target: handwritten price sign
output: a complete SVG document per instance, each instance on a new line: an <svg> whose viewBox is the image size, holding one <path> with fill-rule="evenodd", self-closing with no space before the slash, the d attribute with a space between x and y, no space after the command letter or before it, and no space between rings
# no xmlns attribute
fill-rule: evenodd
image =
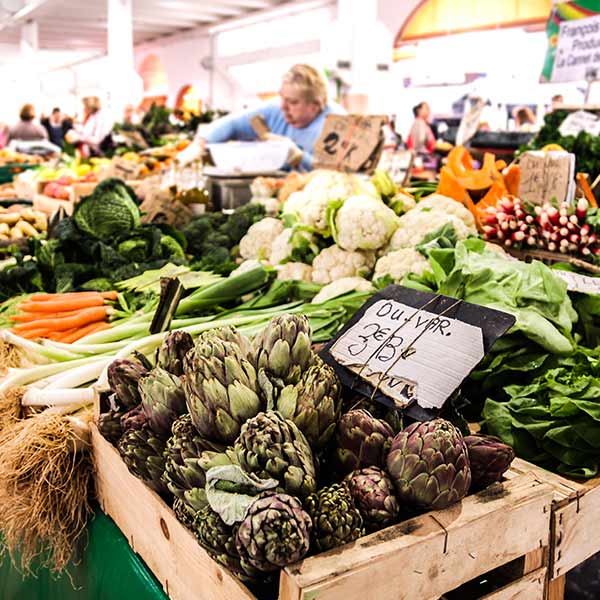
<svg viewBox="0 0 600 600"><path fill-rule="evenodd" d="M483 334L480 328L456 319L419 309L391 299L381 299L370 306L358 321L341 336L329 350L335 360L394 400L397 407L401 408L414 399L422 408L440 408L485 355Z"/></svg>

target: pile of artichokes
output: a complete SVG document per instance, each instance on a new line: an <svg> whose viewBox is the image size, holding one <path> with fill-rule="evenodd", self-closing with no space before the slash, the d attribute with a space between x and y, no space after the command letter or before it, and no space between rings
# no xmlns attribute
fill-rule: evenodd
<svg viewBox="0 0 600 600"><path fill-rule="evenodd" d="M393 524L416 511L443 508L502 478L514 456L512 449L491 436L463 436L450 422L440 419L399 428L399 419L378 419L362 407L342 412L342 386L334 370L312 351L309 320L299 315L279 315L251 342L233 328L212 329L193 340L187 333L170 332L157 352L154 367L135 358L115 360L109 367L110 410L100 415L98 429L118 449L128 469L171 504L178 519L193 532L208 554L249 586L275 582L278 570L311 554L326 551Z"/></svg>

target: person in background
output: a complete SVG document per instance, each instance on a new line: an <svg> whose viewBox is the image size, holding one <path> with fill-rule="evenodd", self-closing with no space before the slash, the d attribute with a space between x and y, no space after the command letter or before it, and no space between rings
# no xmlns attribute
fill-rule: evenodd
<svg viewBox="0 0 600 600"><path fill-rule="evenodd" d="M557 94L552 97L551 102L551 111L552 111L556 110L558 106L564 104L564 99L562 94Z"/></svg>
<svg viewBox="0 0 600 600"><path fill-rule="evenodd" d="M70 126L67 120L63 118L60 108L54 107L50 116L42 119L41 124L47 130L49 141L57 146L62 148L64 143L64 137Z"/></svg>
<svg viewBox="0 0 600 600"><path fill-rule="evenodd" d="M20 121L15 125L9 128L6 143L12 140L29 141L45 140L49 137L46 131L39 123L34 123L35 115L35 110L32 104L28 103L23 105L20 111Z"/></svg>
<svg viewBox="0 0 600 600"><path fill-rule="evenodd" d="M516 109L514 117L515 123L515 127L516 131L523 132L532 132L536 130L535 118L534 114L529 107L524 106Z"/></svg>
<svg viewBox="0 0 600 600"><path fill-rule="evenodd" d="M431 154L435 146L435 137L429 122L431 112L429 106L426 102L422 102L412 108L415 119L411 127L409 135L407 139L407 148L413 150L418 153L425 154Z"/></svg>
<svg viewBox="0 0 600 600"><path fill-rule="evenodd" d="M125 106L123 114L123 124L132 125L137 125L140 121L138 113L135 106L131 104Z"/></svg>
<svg viewBox="0 0 600 600"><path fill-rule="evenodd" d="M111 132L113 125L112 121L101 109L99 97L83 97L84 118L81 125L75 127L66 133L65 140L69 143L76 144L79 151L83 157L98 156L102 154L100 147L103 141Z"/></svg>
<svg viewBox="0 0 600 600"><path fill-rule="evenodd" d="M325 123L325 119L328 114L344 114L344 110L336 104L328 102L326 83L320 73L311 66L303 64L295 64L283 77L279 93L279 102L269 102L254 110L247 110L231 114L215 121L205 128L199 129L194 142L178 155L177 160L182 164L187 164L200 155L206 143L218 143L233 140L253 141L259 138L251 125L250 119L256 116L262 117L270 131L265 138L269 140L284 140L288 145L287 167L305 171L312 169L313 149Z"/></svg>

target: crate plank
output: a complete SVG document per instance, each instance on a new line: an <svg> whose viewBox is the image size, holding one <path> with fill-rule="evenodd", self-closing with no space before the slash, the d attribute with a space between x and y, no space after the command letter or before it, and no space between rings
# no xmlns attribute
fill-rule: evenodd
<svg viewBox="0 0 600 600"><path fill-rule="evenodd" d="M547 575L547 568L540 568L526 575L514 582L502 588L484 596L479 600L544 600L545 588L545 582Z"/></svg>
<svg viewBox="0 0 600 600"><path fill-rule="evenodd" d="M467 497L462 502L441 511L434 511L362 538L351 544L300 562L285 569L281 577L280 600L346 600L350 597L383 600L435 598L486 572L537 549L549 546L550 509L553 493L551 486L540 482L531 474L523 474L484 492ZM286 577L293 580L293 585L285 581ZM489 542L493 531L493 543Z"/></svg>
<svg viewBox="0 0 600 600"><path fill-rule="evenodd" d="M234 577L212 560L189 531L178 522L170 508L148 487L130 474L115 448L102 437L94 425L92 431L96 477L97 495L104 512L112 518L127 538L131 546L143 559L161 583L165 591L172 600L197 600L203 598L214 600L255 600L254 596Z"/></svg>

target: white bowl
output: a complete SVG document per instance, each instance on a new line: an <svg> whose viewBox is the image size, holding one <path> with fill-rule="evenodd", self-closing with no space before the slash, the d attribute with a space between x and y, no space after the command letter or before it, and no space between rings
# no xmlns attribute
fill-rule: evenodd
<svg viewBox="0 0 600 600"><path fill-rule="evenodd" d="M207 145L213 160L217 168L227 171L241 173L271 172L281 169L286 162L290 146L284 141L258 141L256 142L231 142L212 144Z"/></svg>

